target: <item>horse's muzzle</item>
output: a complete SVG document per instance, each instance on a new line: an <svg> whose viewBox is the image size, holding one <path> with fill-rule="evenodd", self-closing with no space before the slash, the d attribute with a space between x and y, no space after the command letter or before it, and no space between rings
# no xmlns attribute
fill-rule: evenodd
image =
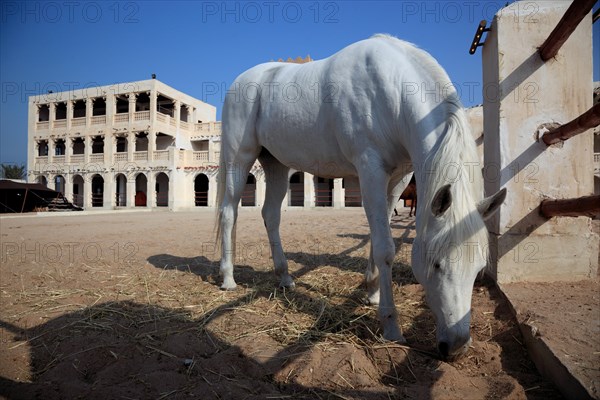
<svg viewBox="0 0 600 400"><path fill-rule="evenodd" d="M473 340L469 337L467 341L457 346L455 345L452 349L447 342L438 342L438 350L442 359L447 362L451 362L455 361L459 359L465 354L466 354Z"/></svg>

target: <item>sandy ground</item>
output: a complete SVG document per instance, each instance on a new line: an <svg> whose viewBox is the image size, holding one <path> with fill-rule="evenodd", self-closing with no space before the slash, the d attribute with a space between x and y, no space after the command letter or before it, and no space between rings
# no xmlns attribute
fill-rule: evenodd
<svg viewBox="0 0 600 400"><path fill-rule="evenodd" d="M0 273L0 397L12 399L52 399L75 398L98 399L177 399L182 398L229 399L365 399L413 398L418 399L560 399L553 385L540 377L522 345L521 335L499 291L486 279L476 283L473 296L473 345L467 356L452 364L440 361L435 352L435 324L409 268L414 221L405 210L391 224L398 249L394 274L394 295L408 347L382 342L374 308L363 305L364 292L362 276L368 252L368 228L362 208L345 210L285 211L282 222L282 239L297 286L293 291L277 290L268 245L259 210L241 210L238 228L236 266L237 291L219 291L218 265L213 243L213 214L209 212L147 212L45 217L33 216L0 219L2 258Z"/></svg>

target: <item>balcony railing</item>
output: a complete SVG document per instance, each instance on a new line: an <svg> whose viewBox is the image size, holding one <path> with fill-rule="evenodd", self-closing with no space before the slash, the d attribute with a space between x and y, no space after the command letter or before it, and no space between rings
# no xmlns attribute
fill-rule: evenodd
<svg viewBox="0 0 600 400"><path fill-rule="evenodd" d="M47 164L48 162L48 156L38 156L36 157L35 158L35 163L38 164Z"/></svg>
<svg viewBox="0 0 600 400"><path fill-rule="evenodd" d="M128 153L126 152L117 152L116 154L115 152L113 158L115 162L120 162L124 161L124 162L128 161Z"/></svg>
<svg viewBox="0 0 600 400"><path fill-rule="evenodd" d="M114 117L114 123L127 123L129 120L129 114L125 113L121 113L123 114L115 114Z"/></svg>
<svg viewBox="0 0 600 400"><path fill-rule="evenodd" d="M594 153L594 174L600 174L600 153Z"/></svg>
<svg viewBox="0 0 600 400"><path fill-rule="evenodd" d="M167 150L156 150L158 151L154 151L154 160L164 161L169 159L169 151Z"/></svg>
<svg viewBox="0 0 600 400"><path fill-rule="evenodd" d="M74 154L70 156L70 163L84 163L85 157L84 159L85 155L83 154Z"/></svg>
<svg viewBox="0 0 600 400"><path fill-rule="evenodd" d="M84 117L80 117L78 118L73 118L71 121L71 125L72 127L85 126L86 124L86 118Z"/></svg>
<svg viewBox="0 0 600 400"><path fill-rule="evenodd" d="M44 121L40 122L37 122L36 125L36 129L39 130L48 130L49 128L49 121Z"/></svg>
<svg viewBox="0 0 600 400"><path fill-rule="evenodd" d="M222 122L219 121L215 122L209 122L199 123L195 124L195 132L199 134L210 135L221 134L221 123Z"/></svg>
<svg viewBox="0 0 600 400"><path fill-rule="evenodd" d="M134 161L147 161L148 159L148 152L146 151L137 151L135 152L134 153Z"/></svg>
<svg viewBox="0 0 600 400"><path fill-rule="evenodd" d="M165 123L167 123L167 119L170 118L170 117L159 112L156 115L156 117L157 121Z"/></svg>
<svg viewBox="0 0 600 400"><path fill-rule="evenodd" d="M53 128L66 128L66 119L63 119L59 120L55 120L53 124Z"/></svg>
<svg viewBox="0 0 600 400"><path fill-rule="evenodd" d="M92 116L91 119L91 124L94 125L106 124L106 115L101 115L99 116Z"/></svg>
<svg viewBox="0 0 600 400"><path fill-rule="evenodd" d="M189 126L188 122L182 121L180 121L180 129L187 130L189 130Z"/></svg>
<svg viewBox="0 0 600 400"><path fill-rule="evenodd" d="M54 156L53 157L53 163L62 164L66 163L65 162L65 155L56 155Z"/></svg>
<svg viewBox="0 0 600 400"><path fill-rule="evenodd" d="M104 162L104 155L103 153L100 153L96 154L90 154L89 162L96 162L101 163L99 162Z"/></svg>
<svg viewBox="0 0 600 400"><path fill-rule="evenodd" d="M208 158L209 152L207 151L193 151L193 155L192 160L195 161L204 162L208 162Z"/></svg>
<svg viewBox="0 0 600 400"><path fill-rule="evenodd" d="M139 111L134 113L134 119L135 121L139 121L150 120L150 111Z"/></svg>

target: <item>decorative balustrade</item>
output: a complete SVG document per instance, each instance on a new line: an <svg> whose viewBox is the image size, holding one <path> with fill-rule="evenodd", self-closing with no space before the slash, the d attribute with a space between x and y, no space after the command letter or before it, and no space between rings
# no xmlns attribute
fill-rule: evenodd
<svg viewBox="0 0 600 400"><path fill-rule="evenodd" d="M150 112L149 110L147 111L141 111L135 112L134 116L134 120L137 121L141 121L150 120Z"/></svg>
<svg viewBox="0 0 600 400"><path fill-rule="evenodd" d="M73 118L71 121L71 125L72 127L85 126L86 124L86 118L84 117L80 117L78 118Z"/></svg>
<svg viewBox="0 0 600 400"><path fill-rule="evenodd" d="M91 119L91 124L94 125L106 124L106 115L100 115L98 116L92 116Z"/></svg>
<svg viewBox="0 0 600 400"><path fill-rule="evenodd" d="M65 157L65 155L57 155L53 156L53 163L60 164L64 164L66 160Z"/></svg>
<svg viewBox="0 0 600 400"><path fill-rule="evenodd" d="M185 130L189 130L189 123L184 121L180 121L180 129Z"/></svg>
<svg viewBox="0 0 600 400"><path fill-rule="evenodd" d="M167 120L168 116L163 114L159 112L157 112L156 117L157 121L165 123L167 123Z"/></svg>
<svg viewBox="0 0 600 400"><path fill-rule="evenodd" d="M165 161L169 159L169 151L167 150L156 150L158 151L154 151L153 157L154 155L154 160L163 161Z"/></svg>
<svg viewBox="0 0 600 400"><path fill-rule="evenodd" d="M99 153L97 154L90 154L90 156L89 161L93 163L95 162L100 163L100 162L104 162L104 155L103 153Z"/></svg>
<svg viewBox="0 0 600 400"><path fill-rule="evenodd" d="M222 122L219 121L215 122L209 122L199 123L195 124L195 132L202 134L210 134L212 135L217 134L221 134L221 123Z"/></svg>
<svg viewBox="0 0 600 400"><path fill-rule="evenodd" d="M208 158L209 152L207 151L193 151L193 155L192 160L195 161L204 162L208 162Z"/></svg>
<svg viewBox="0 0 600 400"><path fill-rule="evenodd" d="M53 124L53 128L66 128L66 119L63 119L59 120L55 120Z"/></svg>
<svg viewBox="0 0 600 400"><path fill-rule="evenodd" d="M70 156L70 163L84 163L85 158L84 154L74 154Z"/></svg>
<svg viewBox="0 0 600 400"><path fill-rule="evenodd" d="M134 153L134 161L147 161L148 159L148 152L146 151L137 151L135 152Z"/></svg>
<svg viewBox="0 0 600 400"><path fill-rule="evenodd" d="M36 129L39 130L48 130L49 128L49 121L44 121L40 122L37 122L36 125Z"/></svg>
<svg viewBox="0 0 600 400"><path fill-rule="evenodd" d="M114 123L127 123L129 120L129 115L126 113L123 113L119 114L115 114L114 117Z"/></svg>
<svg viewBox="0 0 600 400"><path fill-rule="evenodd" d="M48 156L37 156L39 157L35 157L35 163L38 164L47 164L48 162Z"/></svg>
<svg viewBox="0 0 600 400"><path fill-rule="evenodd" d="M170 126L175 127L176 127L176 120L173 118L169 118L169 122Z"/></svg>
<svg viewBox="0 0 600 400"><path fill-rule="evenodd" d="M124 162L128 161L128 153L126 152L117 152L119 153L114 153L114 154L113 158L115 162Z"/></svg>

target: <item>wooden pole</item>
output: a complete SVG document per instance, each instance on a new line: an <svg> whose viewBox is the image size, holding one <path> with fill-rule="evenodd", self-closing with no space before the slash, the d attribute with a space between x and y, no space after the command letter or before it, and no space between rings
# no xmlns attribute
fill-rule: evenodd
<svg viewBox="0 0 600 400"><path fill-rule="evenodd" d="M23 213L27 197L29 189L27 188L25 192L25 193L21 209L20 213Z"/></svg>
<svg viewBox="0 0 600 400"><path fill-rule="evenodd" d="M583 114L575 119L551 131L545 133L542 137L543 142L548 146L568 139L597 126L600 125L600 103L598 103Z"/></svg>
<svg viewBox="0 0 600 400"><path fill-rule="evenodd" d="M584 216L592 217L600 215L600 195L593 195L578 198L568 199L547 200L543 200L540 205L540 214L546 218L550 218L554 216L567 216L571 217Z"/></svg>
<svg viewBox="0 0 600 400"><path fill-rule="evenodd" d="M586 15L591 11L596 0L574 0L557 25L542 45L539 50L540 57L544 62L556 56L559 50Z"/></svg>

